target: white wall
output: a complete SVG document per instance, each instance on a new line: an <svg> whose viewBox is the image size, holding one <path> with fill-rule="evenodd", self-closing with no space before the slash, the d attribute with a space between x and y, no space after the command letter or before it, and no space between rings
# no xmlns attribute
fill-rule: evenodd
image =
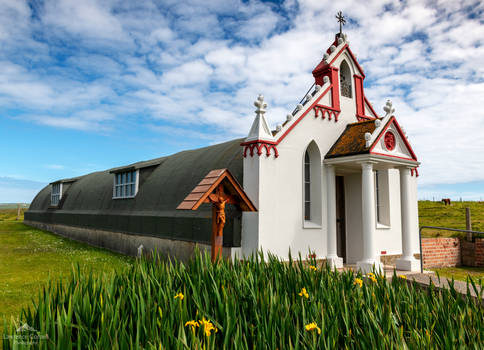
<svg viewBox="0 0 484 350"><path fill-rule="evenodd" d="M316 253L316 258L325 258L327 251L326 175L321 167L321 211L322 225L306 224L304 218L303 166L305 150L312 141L318 146L322 159L344 130L347 124L357 122L354 86L352 82L353 98L340 97L341 113L337 122L319 117L315 118L314 110L309 112L287 135L278 145L279 157L275 158L272 152L268 158L264 151L262 155L247 156L244 160L244 188L258 208L258 214L244 213L242 220L242 251L245 256L259 249L275 254L286 260L290 249L293 257L300 253L304 259L310 250ZM362 240L361 225L361 172L345 176L346 230L347 262L354 263L361 259ZM389 173L390 227L385 229L376 229L378 253L384 249L389 254L401 254L401 222L399 172L393 168ZM291 127L314 101L310 101L301 111L274 136L276 140ZM345 53L337 59L335 65L339 66L342 59L346 58L354 75L355 69ZM330 105L329 93L321 99L320 104ZM325 84L316 98L330 85ZM266 117L270 120L270 106ZM415 206L417 204L415 186ZM416 242L418 248L418 230Z"/></svg>

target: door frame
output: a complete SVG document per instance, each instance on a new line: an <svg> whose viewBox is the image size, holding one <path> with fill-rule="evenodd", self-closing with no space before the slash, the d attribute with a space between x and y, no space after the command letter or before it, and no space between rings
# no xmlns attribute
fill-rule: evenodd
<svg viewBox="0 0 484 350"><path fill-rule="evenodd" d="M344 263L346 263L347 259L346 218L345 191L344 180L344 176L336 176L335 186L336 186L335 193L336 191L336 224L337 246L337 252L338 256L342 258Z"/></svg>

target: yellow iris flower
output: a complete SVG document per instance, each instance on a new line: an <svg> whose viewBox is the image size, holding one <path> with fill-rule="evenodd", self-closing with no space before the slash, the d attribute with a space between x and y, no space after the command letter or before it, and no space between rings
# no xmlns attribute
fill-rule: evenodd
<svg viewBox="0 0 484 350"><path fill-rule="evenodd" d="M200 326L202 326L203 324L205 334L208 338L210 336L212 331L216 332L214 333L218 332L217 328L208 320L206 320L203 316L202 320L199 321Z"/></svg>
<svg viewBox="0 0 484 350"><path fill-rule="evenodd" d="M313 322L308 324L305 327L306 331L310 332L315 331L317 331L318 334L321 334L321 330L317 325L317 324Z"/></svg>
<svg viewBox="0 0 484 350"><path fill-rule="evenodd" d="M309 295L305 288L302 288L301 292L299 293L298 294L298 295L307 299L309 298Z"/></svg>

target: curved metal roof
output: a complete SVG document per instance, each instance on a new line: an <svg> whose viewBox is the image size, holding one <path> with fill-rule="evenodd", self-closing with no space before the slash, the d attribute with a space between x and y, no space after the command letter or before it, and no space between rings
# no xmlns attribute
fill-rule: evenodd
<svg viewBox="0 0 484 350"><path fill-rule="evenodd" d="M166 220L154 228L141 227L148 225L146 221L138 220L136 224L127 223L123 225L120 223L130 217L145 218L200 218L211 219L211 207L205 204L197 211L177 211L176 208L209 171L214 169L227 168L239 182L243 184L243 160L240 144L244 139L238 139L198 149L184 151L165 157L121 167L93 173L76 178L74 182L64 183L63 195L58 208L50 208L51 185L45 186L34 199L26 215L27 220L55 223L145 234L152 234L164 236L171 235L177 230L172 220ZM113 199L113 189L114 173L125 170L140 169L138 192L134 198L120 199ZM191 228L178 229L180 235L188 239L193 235L184 232L197 230L196 224L192 223ZM229 217L241 216L237 210L227 212ZM206 239L193 239L204 241Z"/></svg>

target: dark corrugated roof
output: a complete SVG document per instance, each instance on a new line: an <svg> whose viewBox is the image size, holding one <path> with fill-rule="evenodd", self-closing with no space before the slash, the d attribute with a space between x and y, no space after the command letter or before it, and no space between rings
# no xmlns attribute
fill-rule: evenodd
<svg viewBox="0 0 484 350"><path fill-rule="evenodd" d="M181 216L188 215L192 213L176 211L177 206L211 169L228 168L239 183L243 183L243 160L240 144L244 139L236 139L228 142L194 150L183 151L176 154L151 161L137 162L132 166L137 169L141 165L146 165L152 162L152 168L147 168L140 172L140 183L139 190L135 198L129 199L112 199L113 193L113 169L93 173L80 177L70 185L63 197L61 207L55 211L75 211L118 212L147 212L169 214ZM30 207L30 211L47 210L50 205L50 186L46 186L35 198ZM128 167L114 168L123 169Z"/></svg>
<svg viewBox="0 0 484 350"><path fill-rule="evenodd" d="M332 158L353 155L368 153L370 148L366 148L366 141L364 136L366 132L372 133L376 129L375 120L371 120L349 124L347 125L344 131L325 156L325 158Z"/></svg>
<svg viewBox="0 0 484 350"><path fill-rule="evenodd" d="M139 162L131 165L93 173L80 177L74 182L65 183L61 200L57 208L50 207L51 188L50 184L40 191L31 204L30 208L25 214L25 220L30 221L80 227L172 239L206 243L210 243L212 226L211 221L212 213L210 205L204 204L196 211L181 211L175 209L210 170L224 168L228 168L239 183L243 183L243 158L240 144L244 139L238 139L220 144L198 149L180 152L173 155L148 161ZM114 169L140 169L139 190L135 198L123 199L113 199ZM223 246L240 246L241 236L241 211L230 205L226 211L227 222L224 231Z"/></svg>

